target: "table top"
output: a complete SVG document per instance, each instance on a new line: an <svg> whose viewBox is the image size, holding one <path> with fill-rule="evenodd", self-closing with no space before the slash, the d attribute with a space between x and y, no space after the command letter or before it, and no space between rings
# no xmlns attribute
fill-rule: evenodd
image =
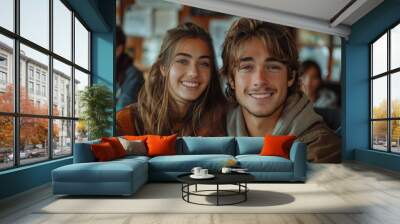
<svg viewBox="0 0 400 224"><path fill-rule="evenodd" d="M227 184L246 183L251 182L255 180L254 176L248 173L225 173L227 174L219 173L211 173L215 176L214 178L206 179L195 179L190 177L191 173L185 173L187 174L178 175L177 180L183 183L190 184Z"/></svg>

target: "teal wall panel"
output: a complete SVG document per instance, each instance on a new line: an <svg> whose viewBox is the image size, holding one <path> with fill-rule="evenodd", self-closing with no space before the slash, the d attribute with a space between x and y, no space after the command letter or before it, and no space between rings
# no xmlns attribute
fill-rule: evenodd
<svg viewBox="0 0 400 224"><path fill-rule="evenodd" d="M370 134L369 113L370 100L369 95L369 44L389 28L400 22L400 0L386 0L356 23L352 25L350 37L343 47L345 57L344 58L343 72L342 80L344 88L345 97L344 102L344 111L345 119L343 123L344 127L343 134L344 132L343 158L349 160L355 160L393 170L399 170L400 164L400 160L399 156L385 153L376 152L369 149Z"/></svg>

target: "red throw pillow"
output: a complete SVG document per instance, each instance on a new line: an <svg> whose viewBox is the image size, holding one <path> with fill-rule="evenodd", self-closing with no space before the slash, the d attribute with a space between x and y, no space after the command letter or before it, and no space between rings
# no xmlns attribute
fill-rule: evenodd
<svg viewBox="0 0 400 224"><path fill-rule="evenodd" d="M283 136L278 136L266 135L264 138L264 144L262 149L260 153L260 155L265 156L278 156L283 157L289 159L290 157L290 149L293 143L296 139L296 136L291 135Z"/></svg>
<svg viewBox="0 0 400 224"><path fill-rule="evenodd" d="M170 155L174 155L176 154L176 150L175 145L177 136L178 135L175 134L168 136L148 135L146 141L148 149L148 156L155 157L153 156Z"/></svg>
<svg viewBox="0 0 400 224"><path fill-rule="evenodd" d="M120 142L117 137L104 137L100 140L103 142L107 142L110 143L116 154L117 158L125 157L126 155L126 150L125 150Z"/></svg>
<svg viewBox="0 0 400 224"><path fill-rule="evenodd" d="M112 146L109 142L104 142L97 144L93 144L91 145L91 149L97 161L107 161L112 160L117 158L117 157L114 150Z"/></svg>

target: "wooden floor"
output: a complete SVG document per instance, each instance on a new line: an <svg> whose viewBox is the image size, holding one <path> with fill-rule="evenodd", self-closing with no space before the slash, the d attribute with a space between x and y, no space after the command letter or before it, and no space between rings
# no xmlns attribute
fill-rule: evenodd
<svg viewBox="0 0 400 224"><path fill-rule="evenodd" d="M15 223L41 224L60 223L83 223L127 224L131 223L140 224L187 224L208 224L218 224L222 223L235 224L244 223L248 224L257 223L302 223L306 224L321 223L359 223L400 224L400 174L391 172L357 163L346 163L342 164L314 164L309 167L308 183L316 183L324 187L350 203L356 202L365 205L360 213L354 214L150 214L37 214L32 212L38 208L54 200L49 184L7 199L0 202L0 223L10 224Z"/></svg>

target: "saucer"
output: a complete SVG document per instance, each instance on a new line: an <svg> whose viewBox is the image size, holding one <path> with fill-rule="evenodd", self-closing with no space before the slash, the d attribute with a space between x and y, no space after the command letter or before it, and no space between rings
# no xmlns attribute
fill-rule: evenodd
<svg viewBox="0 0 400 224"><path fill-rule="evenodd" d="M192 174L191 176L190 174L190 178L197 179L210 179L215 177L215 176L211 174L203 175L196 175Z"/></svg>

